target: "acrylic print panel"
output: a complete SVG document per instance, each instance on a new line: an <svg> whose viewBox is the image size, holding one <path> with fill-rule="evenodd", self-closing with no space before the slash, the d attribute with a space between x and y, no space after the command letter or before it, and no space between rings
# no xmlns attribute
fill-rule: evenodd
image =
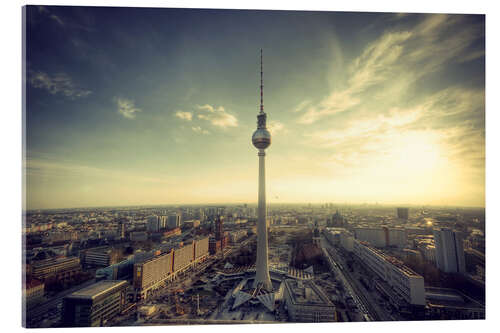
<svg viewBox="0 0 500 333"><path fill-rule="evenodd" d="M31 327L124 326L287 323L484 319L485 315L485 86L485 15L431 14L97 7L27 6L23 8L25 120L23 238L23 326Z"/></svg>

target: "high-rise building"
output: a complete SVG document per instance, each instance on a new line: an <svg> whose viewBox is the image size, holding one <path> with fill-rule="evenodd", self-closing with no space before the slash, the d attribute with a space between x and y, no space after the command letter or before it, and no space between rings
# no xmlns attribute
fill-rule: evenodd
<svg viewBox="0 0 500 333"><path fill-rule="evenodd" d="M257 248L256 271L256 276L254 282L254 287L262 286L265 289L272 290L272 286L268 266L268 239L266 221L266 202L265 179L265 150L271 143L271 135L266 126L266 120L267 116L264 111L263 100L263 77L262 48L261 50L261 62L260 107L260 111L257 117L257 130L253 133L252 140L253 145L258 149L259 163L259 181L258 204L258 212L257 233L258 237Z"/></svg>
<svg viewBox="0 0 500 333"><path fill-rule="evenodd" d="M147 218L147 228L149 232L158 232L160 228L160 221L158 217L159 216L151 216Z"/></svg>
<svg viewBox="0 0 500 333"><path fill-rule="evenodd" d="M179 212L174 215L172 215L168 216L167 225L169 229L173 229L181 227L181 222L182 216Z"/></svg>
<svg viewBox="0 0 500 333"><path fill-rule="evenodd" d="M81 326L86 327L97 326L101 326L105 325L107 321L111 319L121 312L126 307L126 290L128 286L127 281L115 280L104 280L72 293L63 299L62 320L64 326Z"/></svg>
<svg viewBox="0 0 500 333"><path fill-rule="evenodd" d="M407 220L409 217L409 208L402 207L398 207L397 210L397 216L398 218Z"/></svg>
<svg viewBox="0 0 500 333"><path fill-rule="evenodd" d="M464 251L463 248L463 237L461 233L448 228L441 228L433 231L436 251L436 264L439 269L445 272L452 273L463 273L466 271Z"/></svg>

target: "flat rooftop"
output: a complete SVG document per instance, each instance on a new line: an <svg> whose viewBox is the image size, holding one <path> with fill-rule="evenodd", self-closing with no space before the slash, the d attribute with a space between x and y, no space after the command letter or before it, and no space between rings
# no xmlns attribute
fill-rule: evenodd
<svg viewBox="0 0 500 333"><path fill-rule="evenodd" d="M122 286L127 284L127 281L123 280L103 280L79 290L74 292L66 297L72 298L93 299L117 287Z"/></svg>

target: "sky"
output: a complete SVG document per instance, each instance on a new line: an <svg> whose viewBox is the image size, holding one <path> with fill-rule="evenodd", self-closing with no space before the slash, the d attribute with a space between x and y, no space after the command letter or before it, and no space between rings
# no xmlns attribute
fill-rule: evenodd
<svg viewBox="0 0 500 333"><path fill-rule="evenodd" d="M483 15L217 10L28 6L26 10L26 92L24 165L27 209L171 204L250 203L257 202L258 158L251 141L259 108L260 52L263 48L264 76L264 106L273 143L266 151L267 200L271 203L369 203L468 206L485 206L485 24Z"/></svg>

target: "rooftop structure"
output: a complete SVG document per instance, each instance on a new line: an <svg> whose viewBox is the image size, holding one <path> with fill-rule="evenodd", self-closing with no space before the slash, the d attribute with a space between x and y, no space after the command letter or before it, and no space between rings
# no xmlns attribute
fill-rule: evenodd
<svg viewBox="0 0 500 333"><path fill-rule="evenodd" d="M336 316L335 307L322 290L312 281L303 281L290 279L284 280L284 297L289 317L292 321L305 322L327 322L336 321Z"/></svg>
<svg viewBox="0 0 500 333"><path fill-rule="evenodd" d="M115 288L119 288L127 284L127 281L117 280L104 280L94 284L77 291L73 293L68 296L70 298L95 299L100 296L104 294L114 290Z"/></svg>

